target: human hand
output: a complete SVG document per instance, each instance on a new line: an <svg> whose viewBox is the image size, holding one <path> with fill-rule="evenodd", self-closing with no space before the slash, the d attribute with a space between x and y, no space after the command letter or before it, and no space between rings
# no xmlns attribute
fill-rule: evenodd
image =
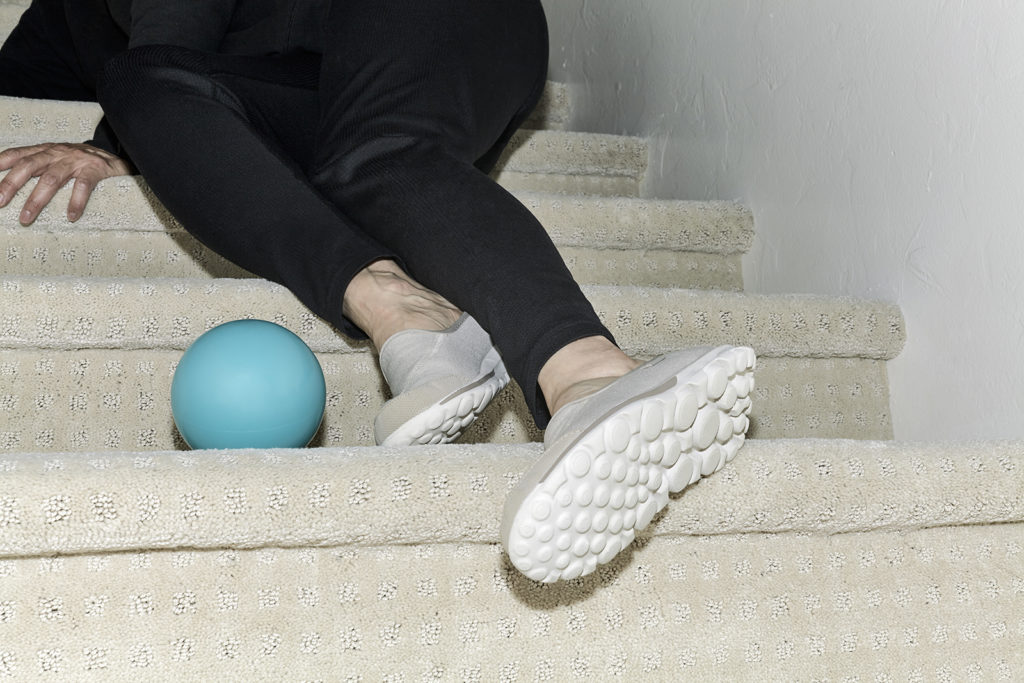
<svg viewBox="0 0 1024 683"><path fill-rule="evenodd" d="M106 151L84 143L46 143L8 149L0 153L0 171L9 171L0 183L0 208L5 207L31 178L38 177L38 182L26 201L19 218L21 224L26 226L32 223L61 187L73 178L75 181L67 213L68 219L73 222L81 216L93 190L100 180L119 175L129 175L131 171L127 163L119 157Z"/></svg>

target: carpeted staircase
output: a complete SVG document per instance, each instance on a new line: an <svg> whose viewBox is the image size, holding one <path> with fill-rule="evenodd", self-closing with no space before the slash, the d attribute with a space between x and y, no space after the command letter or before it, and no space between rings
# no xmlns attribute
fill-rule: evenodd
<svg viewBox="0 0 1024 683"><path fill-rule="evenodd" d="M738 203L665 201L637 197L648 153L643 139L571 132L567 89L552 83L529 128L518 135L495 175L541 218L600 314L627 351L640 356L706 343L749 344L760 354L750 440L734 461L680 495L627 552L592 576L552 586L533 583L511 568L497 542L503 498L541 449L516 386L502 393L460 445L406 449L373 448L371 424L387 394L370 348L338 335L280 287L252 277L200 246L161 208L139 178L106 180L77 224L66 222L67 187L31 228L16 222L26 191L0 215L0 679L65 681L220 680L508 681L645 680L955 681L1024 680L1024 446L1015 443L911 444L892 441L885 362L898 354L905 338L903 316L889 304L831 297L754 295L743 292L739 260L753 238L753 217ZM297 332L317 352L328 380L328 409L314 448L295 451L187 451L172 425L168 391L176 361L194 338L214 324L247 316L275 321ZM100 114L95 105L0 98L0 148L42 141L86 139ZM25 3L0 1L0 36L5 35Z"/></svg>

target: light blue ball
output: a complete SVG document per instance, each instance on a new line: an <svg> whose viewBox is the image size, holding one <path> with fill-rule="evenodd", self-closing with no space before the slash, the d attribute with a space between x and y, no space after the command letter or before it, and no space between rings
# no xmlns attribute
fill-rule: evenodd
<svg viewBox="0 0 1024 683"><path fill-rule="evenodd" d="M189 446L198 449L249 448L296 448L306 446L319 428L326 404L326 390L323 372L314 354L298 336L277 324L260 320L236 320L213 328L201 335L185 352L176 369L171 385L171 407L176 426Z"/></svg>

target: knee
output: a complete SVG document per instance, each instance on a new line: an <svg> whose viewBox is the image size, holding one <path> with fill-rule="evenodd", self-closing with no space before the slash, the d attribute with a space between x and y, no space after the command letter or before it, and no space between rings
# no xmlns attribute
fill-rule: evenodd
<svg viewBox="0 0 1024 683"><path fill-rule="evenodd" d="M414 192L425 172L432 171L442 175L448 168L441 168L453 157L444 146L422 136L412 135L381 135L367 134L363 131L354 131L344 136L345 144L331 146L321 145L317 162L307 173L314 186L335 196L357 191L361 187L371 185L377 187L384 186Z"/></svg>
<svg viewBox="0 0 1024 683"><path fill-rule="evenodd" d="M141 102L152 102L153 96L169 92L167 86L173 83L195 85L202 81L205 67L201 53L179 47L164 45L134 47L106 62L97 82L97 98L106 115L116 114Z"/></svg>

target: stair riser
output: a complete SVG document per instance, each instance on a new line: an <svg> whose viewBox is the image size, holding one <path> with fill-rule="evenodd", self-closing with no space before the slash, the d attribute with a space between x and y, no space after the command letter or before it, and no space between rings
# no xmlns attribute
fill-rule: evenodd
<svg viewBox="0 0 1024 683"><path fill-rule="evenodd" d="M0 294L5 304L0 316L0 348L155 348L184 349L202 332L217 324L240 318L256 318L277 322L299 334L314 351L346 351L365 348L349 341L303 307L285 288L260 280L136 279L87 279L8 276L0 280ZM900 352L906 335L900 310L890 305L838 298L803 296L769 296L688 290L585 285L583 290L601 319L628 353L652 355L688 346L730 343L754 346L760 355L776 357L854 357L890 359Z"/></svg>
<svg viewBox="0 0 1024 683"><path fill-rule="evenodd" d="M546 86L541 98L534 110L529 117L523 127L529 129L566 130L572 119L571 100L568 85L549 81Z"/></svg>
<svg viewBox="0 0 1024 683"><path fill-rule="evenodd" d="M497 171L491 175L500 185L511 191L547 192L612 197L640 197L640 180L631 177L551 173L504 171Z"/></svg>
<svg viewBox="0 0 1024 683"><path fill-rule="evenodd" d="M648 143L644 139L633 137L545 130L519 130L513 136L495 168L494 177L508 189L632 196L637 194L648 163ZM49 142L80 142L89 138L102 113L97 104L0 97L0 149Z"/></svg>
<svg viewBox="0 0 1024 683"><path fill-rule="evenodd" d="M170 383L182 352L171 350L104 351L96 350L42 352L9 350L0 353L0 452L38 451L163 450L186 447L175 430L170 411ZM764 358L759 361L750 430L751 438L802 437L884 439L892 437L888 408L888 386L884 362L860 359L786 359ZM324 424L313 446L373 446L372 422L388 395L374 358L365 353L318 353L327 382L328 402ZM515 443L540 440L541 436L528 414L520 390L514 385L498 397L461 441L468 443Z"/></svg>
<svg viewBox="0 0 1024 683"><path fill-rule="evenodd" d="M540 443L475 445L452 444L406 448L350 448L45 454L24 452L0 458L6 486L0 494L0 570L5 559L41 555L181 549L185 529L191 550L302 547L355 547L376 544L426 549L466 542L482 548L500 542L500 509L521 478L543 453ZM727 543L759 542L767 536L815 536L830 540L878 531L910 532L928 525L989 525L1021 521L1024 484L1024 443L1014 442L945 445L851 440L750 440L721 473L675 497L661 515L637 535L636 550L651 540L713 535L732 537ZM1017 569L1014 559L1023 549L1007 547L1001 563ZM876 563L866 557L858 566L892 568L898 558ZM921 559L930 562L940 559L921 548ZM546 587L571 590L572 581ZM520 577L524 589L541 585ZM0 591L12 575L0 573ZM1000 553L985 553L998 562Z"/></svg>
<svg viewBox="0 0 1024 683"><path fill-rule="evenodd" d="M1013 680L1021 670L1019 623L1022 605L1017 564L1002 557L1022 539L1021 525L992 525L822 536L798 534L655 538L624 553L582 585L570 582L553 586L527 582L508 567L498 546L477 543L398 546L159 551L14 558L8 562L4 594L13 636L5 644L4 670L18 680L188 680L321 680L325 671L357 672L365 680L409 681L620 680L639 681L882 680Z"/></svg>
<svg viewBox="0 0 1024 683"><path fill-rule="evenodd" d="M15 228L6 232L0 254L0 274L98 277L249 278L253 276L210 250L185 232L119 231L112 230L47 232ZM563 246L559 250L577 281L584 284L689 288L742 291L741 255L711 254L662 250L621 250Z"/></svg>

